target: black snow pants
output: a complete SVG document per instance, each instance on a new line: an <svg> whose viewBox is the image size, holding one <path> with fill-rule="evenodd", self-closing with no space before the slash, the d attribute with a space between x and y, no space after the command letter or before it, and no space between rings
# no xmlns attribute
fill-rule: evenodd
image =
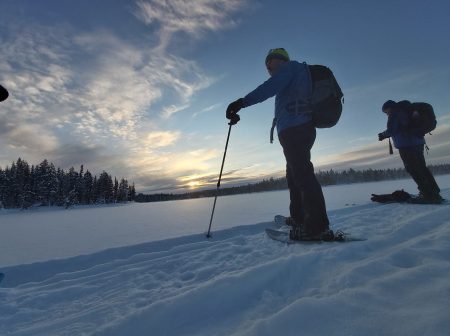
<svg viewBox="0 0 450 336"><path fill-rule="evenodd" d="M439 194L440 190L432 174L426 165L424 154L424 145L402 148L398 149L406 170L411 176L416 183L421 194L425 197L432 197Z"/></svg>
<svg viewBox="0 0 450 336"><path fill-rule="evenodd" d="M283 130L279 135L279 139L287 162L286 169L286 174L290 195L290 214L294 221L304 226L306 230L312 234L317 234L329 229L329 221L327 216L325 202L322 189L314 173L314 168L311 159L311 149L315 141L316 135L316 130L312 123L296 126Z"/></svg>

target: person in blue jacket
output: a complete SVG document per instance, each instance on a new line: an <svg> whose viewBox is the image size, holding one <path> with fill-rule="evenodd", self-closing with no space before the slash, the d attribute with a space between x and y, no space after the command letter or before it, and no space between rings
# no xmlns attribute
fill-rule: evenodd
<svg viewBox="0 0 450 336"><path fill-rule="evenodd" d="M379 142L390 137L393 141L394 145L398 150L406 170L411 176L416 183L420 192L419 197L414 200L418 203L441 203L443 200L440 194L440 189L435 180L432 174L426 165L424 153L425 140L423 134L417 132L415 125L419 122L420 116L417 111L413 113L410 101L401 101L397 103L391 100L387 100L382 106L382 110L388 117L387 128L385 131L378 134Z"/></svg>
<svg viewBox="0 0 450 336"><path fill-rule="evenodd" d="M282 146L286 161L286 174L290 195L290 218L288 222L292 225L290 237L295 240L334 240L334 234L329 228L329 222L326 211L325 201L321 187L316 178L311 160L311 149L316 139L316 130L312 123L312 119L309 104L312 88L310 73L307 64L291 60L286 50L282 48L276 48L269 51L264 61L270 78L244 97L233 102L227 107L226 116L232 125L237 123L240 119L238 112L243 108L262 102L271 97L275 96L275 116L273 126L276 126L279 140Z"/></svg>

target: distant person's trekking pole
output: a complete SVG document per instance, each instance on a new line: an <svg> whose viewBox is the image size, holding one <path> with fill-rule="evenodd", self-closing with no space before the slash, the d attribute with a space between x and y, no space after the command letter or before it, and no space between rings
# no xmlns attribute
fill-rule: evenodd
<svg viewBox="0 0 450 336"><path fill-rule="evenodd" d="M209 226L208 231L206 235L207 238L210 238L211 236L210 232L213 218L217 199L220 186L221 179L224 165L229 139L232 125L233 125L238 122L232 119L229 123L229 128L226 143L221 167L219 177L217 184L216 194L215 197L212 211ZM236 116L239 118L237 114Z"/></svg>

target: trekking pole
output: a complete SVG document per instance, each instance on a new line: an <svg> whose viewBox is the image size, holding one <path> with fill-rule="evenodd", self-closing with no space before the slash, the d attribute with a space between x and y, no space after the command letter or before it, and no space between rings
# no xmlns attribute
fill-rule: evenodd
<svg viewBox="0 0 450 336"><path fill-rule="evenodd" d="M207 238L210 238L211 236L210 232L213 218L216 205L216 203L218 195L218 191L219 191L222 174L225 160L227 150L230 134L232 125L231 121L229 124L229 128L223 158L219 176L219 180L218 178L216 193L213 205L208 231L206 235Z"/></svg>

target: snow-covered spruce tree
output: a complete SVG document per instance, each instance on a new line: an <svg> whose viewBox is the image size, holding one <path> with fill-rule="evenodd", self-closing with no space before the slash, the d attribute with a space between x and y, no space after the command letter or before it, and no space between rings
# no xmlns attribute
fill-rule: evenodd
<svg viewBox="0 0 450 336"><path fill-rule="evenodd" d="M136 193L134 181L131 187L129 187L129 191L128 196L129 201L134 201L136 196Z"/></svg>
<svg viewBox="0 0 450 336"><path fill-rule="evenodd" d="M80 204L86 204L85 198L86 198L84 187L84 167L85 166L81 165L79 174L78 175L76 180L75 189L77 193L77 203Z"/></svg>
<svg viewBox="0 0 450 336"><path fill-rule="evenodd" d="M16 199L14 206L16 207L25 208L23 209L30 207L34 202L34 198L31 191L31 177L30 168L27 162L19 158L16 163L15 177Z"/></svg>
<svg viewBox="0 0 450 336"><path fill-rule="evenodd" d="M69 172L65 174L64 183L64 187L63 187L65 198L65 207L68 208L74 205L78 204L78 192L76 188L77 183L78 179L78 174L73 167L70 167Z"/></svg>
<svg viewBox="0 0 450 336"><path fill-rule="evenodd" d="M56 173L58 184L56 196L56 205L61 206L63 206L65 203L64 184L65 178L65 173L62 169L58 167Z"/></svg>
<svg viewBox="0 0 450 336"><path fill-rule="evenodd" d="M119 195L119 184L117 179L115 176L114 181L114 188L113 192L114 196L113 194L114 203L119 202L120 202Z"/></svg>
<svg viewBox="0 0 450 336"><path fill-rule="evenodd" d="M99 195L99 190L97 176L94 176L92 188L92 193L91 197L93 205L98 203Z"/></svg>
<svg viewBox="0 0 450 336"><path fill-rule="evenodd" d="M128 200L128 181L123 178L122 178L119 185L119 198L118 198L120 202L127 202Z"/></svg>
<svg viewBox="0 0 450 336"><path fill-rule="evenodd" d="M113 193L114 195L113 187L113 183L112 179L110 175L104 171L100 174L100 175L97 182L98 186L98 202L101 203L111 203L113 200Z"/></svg>
<svg viewBox="0 0 450 336"><path fill-rule="evenodd" d="M53 163L49 163L46 159L35 168L34 175L34 184L36 188L35 192L42 203L42 205L52 206L58 204L59 181L57 171Z"/></svg>
<svg viewBox="0 0 450 336"><path fill-rule="evenodd" d="M93 198L93 178L91 173L87 170L83 177L83 178L84 200L85 204L90 204L94 203Z"/></svg>

